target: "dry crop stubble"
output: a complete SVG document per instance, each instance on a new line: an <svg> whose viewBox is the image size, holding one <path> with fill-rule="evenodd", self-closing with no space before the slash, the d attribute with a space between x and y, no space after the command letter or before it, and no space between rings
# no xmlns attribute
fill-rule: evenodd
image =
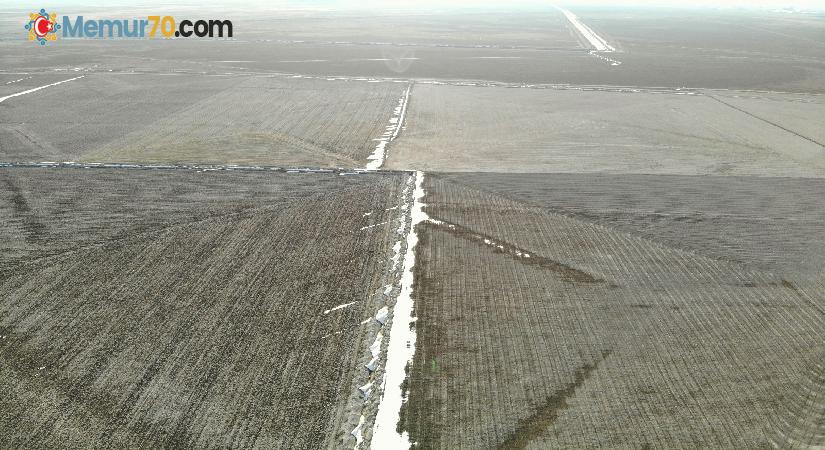
<svg viewBox="0 0 825 450"><path fill-rule="evenodd" d="M796 131L779 123L771 125L771 116L756 117L735 109L701 93L670 90L661 91L628 88L623 90L606 87L511 88L417 83L414 97L410 105L404 135L396 141L386 164L390 168L413 168L429 171L447 171L523 173L605 173L822 177L825 172L825 154L822 147L803 132L809 124ZM788 116L807 113L812 105L793 102L781 103Z"/></svg>
<svg viewBox="0 0 825 450"><path fill-rule="evenodd" d="M501 196L584 221L598 224L670 246L690 251L707 257L740 263L750 268L783 275L792 280L814 281L822 278L825 273L825 263L820 256L825 249L825 229L820 225L825 218L825 212L819 206L819 199L825 195L825 179L813 178L601 174L539 174L451 173L439 175L452 182Z"/></svg>
<svg viewBox="0 0 825 450"><path fill-rule="evenodd" d="M806 362L810 349L820 345L818 331L825 321L821 284L794 282L774 274L750 269L739 264L708 258L602 226L591 224L496 195L474 190L430 173L426 199L428 213L436 222L423 227L416 286L427 300L416 303L418 345L410 381L410 400L405 409L404 426L421 445L438 448L522 447L663 446L758 447L768 445L766 431L770 411L783 401L784 388ZM523 262L536 255L592 276L572 279L552 268ZM448 229L450 223L487 237L490 243ZM508 251L509 245L528 252L529 258Z"/></svg>
<svg viewBox="0 0 825 450"><path fill-rule="evenodd" d="M356 167L366 164L366 157L372 150L372 140L380 135L403 88L397 84L354 82L344 80L298 79L279 77L242 77L233 86L147 127L84 155L84 160L92 161L177 162L261 164L269 165L327 167Z"/></svg>
<svg viewBox="0 0 825 450"><path fill-rule="evenodd" d="M374 139L380 136L404 88L402 84L359 81L293 78L283 75L260 76L241 74L215 75L202 74L112 73L86 73L82 79L5 101L1 104L5 113L0 121L0 162L73 161L100 162L234 164L278 165L284 167L362 167L374 147ZM61 109L58 104L72 105Z"/></svg>
<svg viewBox="0 0 825 450"><path fill-rule="evenodd" d="M367 331L361 322L374 314L366 300L380 286L394 240L394 226L377 227L365 235L365 212L376 211L376 219L393 220L404 177L397 174L362 175L361 180L336 174L314 175L264 173L261 182L273 184L290 177L330 177L332 186L319 183L290 188L312 190L311 194L268 203L263 195L248 209L129 232L127 236L40 257L34 254L4 271L0 283L4 301L0 305L0 376L8 388L0 398L3 407L1 440L10 446L197 446L215 444L280 448L315 448L340 442L339 427L350 418L348 411L335 407L348 398ZM232 185L242 191L242 172L204 175L236 179ZM351 301L358 303L326 315L322 312ZM39 192L24 192L31 204L40 201ZM119 169L122 178L149 172ZM156 182L176 175L170 171L157 175ZM50 217L46 213L38 218L48 226ZM233 195L222 189L212 195ZM98 214L84 218L93 221L101 218Z"/></svg>

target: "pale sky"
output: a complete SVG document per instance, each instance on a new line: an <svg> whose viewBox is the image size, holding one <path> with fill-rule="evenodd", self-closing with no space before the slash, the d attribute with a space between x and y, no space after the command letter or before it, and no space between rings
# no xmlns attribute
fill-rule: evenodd
<svg viewBox="0 0 825 450"><path fill-rule="evenodd" d="M532 6L549 5L555 3L572 7L576 5L602 5L615 6L622 5L645 6L676 6L680 7L701 5L708 6L776 8L789 7L817 9L825 9L825 0L690 0L686 1L672 0L561 0L556 2L543 0L174 0L148 0L142 1L120 0L108 0L106 5L128 5L140 8L156 6L169 7L176 5L201 5L215 7L225 6L229 8L254 5L269 6L271 10L279 7L310 8L353 8L361 9L368 7L386 8L433 7L461 7L484 6L515 7L519 5ZM47 0L39 3L44 7L56 8L75 5L100 5L99 2L88 0ZM28 0L10 0L2 2L7 6L24 6L31 7L32 3Z"/></svg>
<svg viewBox="0 0 825 450"><path fill-rule="evenodd" d="M108 0L103 7L99 1L91 0L44 0L36 5L52 10L66 11L82 9L87 10L104 10L109 8L142 10L148 8L157 8L161 10L176 10L197 8L232 11L254 11L257 7L262 11L293 10L404 10L408 9L423 10L427 9L442 10L471 8L517 10L524 7L532 9L558 4L575 11L575 6L632 6L696 8L747 8L770 9L792 8L800 10L814 10L825 11L825 0L559 0L555 1L541 0L146 0L142 1L124 0ZM29 0L3 0L0 10L31 9L33 3Z"/></svg>

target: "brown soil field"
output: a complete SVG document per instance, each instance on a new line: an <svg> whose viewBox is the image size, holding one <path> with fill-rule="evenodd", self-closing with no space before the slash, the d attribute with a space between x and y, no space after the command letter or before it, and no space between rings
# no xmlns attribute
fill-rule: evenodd
<svg viewBox="0 0 825 450"><path fill-rule="evenodd" d="M390 168L441 171L612 173L704 175L745 175L822 177L825 172L825 150L814 134L803 135L811 126L795 131L792 119L784 119L785 126L770 122L775 114L758 117L720 102L710 94L691 92L596 88L518 89L499 87L439 85L417 83L411 93L405 131L390 150L386 166ZM782 115L788 117L798 110L802 116L815 110L825 114L825 103L781 102Z"/></svg>
<svg viewBox="0 0 825 450"><path fill-rule="evenodd" d="M393 437L422 449L743 448L819 448L825 445L825 127L825 14L804 12L711 8L569 7L616 52L593 52L584 36L551 4L513 2L494 7L360 4L351 11L326 0L272 5L165 5L163 15L230 18L236 26L232 39L60 39L39 49L26 40L22 22L31 11L18 4L0 5L0 448L395 448ZM69 4L59 15L143 17L147 8L120 3L104 8Z"/></svg>
<svg viewBox="0 0 825 450"><path fill-rule="evenodd" d="M17 229L3 239L4 245L14 245L16 235L27 251L0 270L0 417L0 446L50 448L111 447L216 447L314 448L344 445L358 417L349 407L355 379L362 377L366 348L375 331L361 323L376 314L374 292L382 288L396 230L396 209L406 177L399 174L360 175L174 171L0 168L4 230ZM324 312L353 301L350 307Z"/></svg>
<svg viewBox="0 0 825 450"><path fill-rule="evenodd" d="M825 211L817 205L825 193L825 179L815 178L744 177L657 175L452 173L438 175L444 180L541 208L557 214L600 225L704 256L734 262L752 269L802 278L825 278L825 238Z"/></svg>
<svg viewBox="0 0 825 450"><path fill-rule="evenodd" d="M83 78L0 102L0 162L75 161L100 162L234 164L278 165L285 167L364 167L375 146L374 140L382 134L407 84L401 83L374 83L243 75L229 76L215 75L79 73L63 74L61 81L79 76ZM58 103L72 106L65 108L54 107Z"/></svg>
<svg viewBox="0 0 825 450"><path fill-rule="evenodd" d="M0 72L48 73L57 70L119 71L124 70L205 73L290 73L332 76L397 77L408 79L448 79L497 81L517 83L552 83L769 90L825 94L825 50L821 30L822 14L812 15L757 12L741 10L659 8L647 9L571 7L573 12L620 51L610 56L623 64L614 67L589 54L562 15L550 5L508 6L497 10L371 11L367 8L348 12L324 11L259 10L201 9L234 20L236 30L233 40L182 39L143 41L63 40L45 52L32 52L31 43L21 39L20 18L29 12L22 8L4 8L0 13L0 70ZM135 10L134 16L145 15L145 10Z"/></svg>
<svg viewBox="0 0 825 450"><path fill-rule="evenodd" d="M420 228L422 240L417 252L416 282L417 348L410 378L410 399L404 411L404 427L423 448L576 448L619 447L766 448L775 432L770 417L780 407L799 412L796 385L802 383L821 343L820 331L825 321L825 286L822 282L751 269L738 263L716 259L488 192L479 191L432 174L427 177L427 211L433 220Z"/></svg>

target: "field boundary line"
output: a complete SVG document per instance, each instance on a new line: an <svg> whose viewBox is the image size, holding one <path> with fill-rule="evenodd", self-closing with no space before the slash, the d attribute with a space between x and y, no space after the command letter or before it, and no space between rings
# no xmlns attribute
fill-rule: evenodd
<svg viewBox="0 0 825 450"><path fill-rule="evenodd" d="M0 168L16 168L20 169L33 168L80 169L120 169L143 170L183 170L207 172L212 171L236 171L259 172L270 171L275 173L302 174L325 173L343 175L384 174L411 174L411 170L396 170L392 169L368 170L361 168L321 167L288 167L253 165L215 164L168 164L116 163L102 163L54 162L50 161L36 162L0 162Z"/></svg>
<svg viewBox="0 0 825 450"><path fill-rule="evenodd" d="M0 97L0 103L1 103L8 99L15 97L20 96L31 93L50 87L62 84L68 82L83 78L86 76L82 75L77 77L53 83L38 87L12 94L8 95L9 96Z"/></svg>
<svg viewBox="0 0 825 450"><path fill-rule="evenodd" d="M706 94L704 95L730 108L740 112L748 116L773 126L798 137L825 148L825 144L821 143L814 139L803 135L776 123L753 114L741 108L724 101L712 95Z"/></svg>
<svg viewBox="0 0 825 450"><path fill-rule="evenodd" d="M825 97L824 92L771 90L761 89L705 87L699 86L669 86L629 85L553 83L539 82L534 83L501 81L497 80L426 77L406 78L357 76L353 75L330 75L275 71L267 72L232 72L210 73L186 71L166 72L154 72L102 71L89 70L85 72L100 75L121 76L125 75L186 76L264 78L280 77L284 78L313 79L331 81L351 81L377 83L408 83L462 86L542 89L599 91L637 93L689 95L698 95L698 91L731 92L789 95L802 95L820 98ZM5 72L0 69L0 75L16 75L33 73L37 75L53 75L55 72ZM580 49L571 50L570 52L589 53L594 50Z"/></svg>

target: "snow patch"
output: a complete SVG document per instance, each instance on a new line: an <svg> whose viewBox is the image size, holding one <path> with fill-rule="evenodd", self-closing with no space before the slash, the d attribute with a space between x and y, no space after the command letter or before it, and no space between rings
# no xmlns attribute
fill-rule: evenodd
<svg viewBox="0 0 825 450"><path fill-rule="evenodd" d="M9 81L5 83L6 85L15 83L29 79L33 78L30 76L28 77L26 77L11 81Z"/></svg>
<svg viewBox="0 0 825 450"><path fill-rule="evenodd" d="M356 303L358 303L358 301L353 301L353 302L342 304L334 307L330 309L325 310L323 313L325 315L329 314L330 312L345 308L350 306Z"/></svg>
<svg viewBox="0 0 825 450"><path fill-rule="evenodd" d="M371 373L375 371L377 369L378 365L378 356L374 356L365 366L366 369Z"/></svg>
<svg viewBox="0 0 825 450"><path fill-rule="evenodd" d="M364 385L358 388L365 400L368 399L372 389L372 387L374 383L370 381Z"/></svg>
<svg viewBox="0 0 825 450"><path fill-rule="evenodd" d="M361 414L358 425L351 431L351 435L355 437L356 441L355 449L358 449L359 445L363 442L363 426L365 421L365 417Z"/></svg>
<svg viewBox="0 0 825 450"><path fill-rule="evenodd" d="M361 227L360 229L361 231L378 226L385 224L389 222L385 222L387 221L371 225Z"/></svg>
<svg viewBox="0 0 825 450"><path fill-rule="evenodd" d="M380 331L376 337L376 338L369 348L371 353L373 357L377 357L380 353L382 343L383 339L383 335Z"/></svg>
<svg viewBox="0 0 825 450"><path fill-rule="evenodd" d="M384 306L377 312L375 316L375 320L383 326L386 322L389 316L389 311L387 306Z"/></svg>

